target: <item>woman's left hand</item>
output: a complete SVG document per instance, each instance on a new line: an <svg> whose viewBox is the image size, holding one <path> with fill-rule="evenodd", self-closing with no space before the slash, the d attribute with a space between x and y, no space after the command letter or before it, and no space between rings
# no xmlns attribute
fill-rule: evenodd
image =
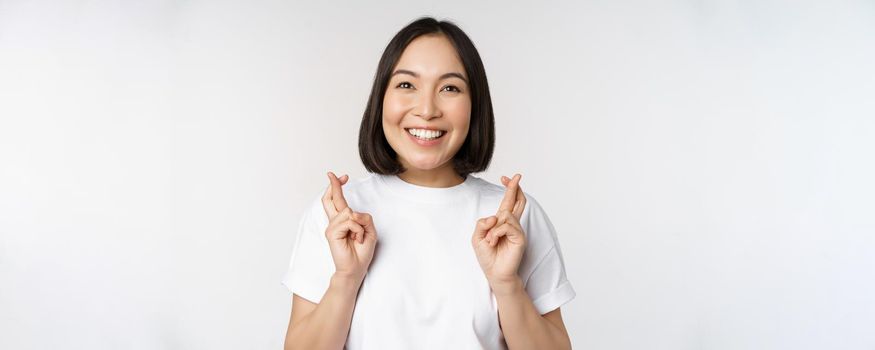
<svg viewBox="0 0 875 350"><path fill-rule="evenodd" d="M493 289L497 286L502 286L514 283L519 277L517 272L527 243L524 232L519 222L526 203L526 198L519 185L521 175L517 174L511 179L502 176L502 182L506 187L506 192L496 215L478 219L472 239L472 244L479 263Z"/></svg>

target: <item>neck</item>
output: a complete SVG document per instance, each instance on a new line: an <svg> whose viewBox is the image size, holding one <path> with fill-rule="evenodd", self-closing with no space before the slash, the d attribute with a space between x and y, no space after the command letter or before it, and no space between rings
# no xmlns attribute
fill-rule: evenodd
<svg viewBox="0 0 875 350"><path fill-rule="evenodd" d="M419 169L412 167L408 164L402 164L407 170L397 176L405 182L420 186L439 188L445 188L455 186L462 183L466 180L454 171L451 161L438 168L432 169Z"/></svg>

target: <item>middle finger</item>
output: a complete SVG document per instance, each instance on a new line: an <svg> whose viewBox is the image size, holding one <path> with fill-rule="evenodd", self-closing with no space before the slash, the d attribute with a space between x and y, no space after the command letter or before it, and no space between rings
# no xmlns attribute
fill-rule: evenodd
<svg viewBox="0 0 875 350"><path fill-rule="evenodd" d="M329 179L329 184L326 189L323 195L321 200L323 205L323 208L329 219L333 218L339 211L332 200L332 186L330 176ZM349 179L348 175L343 175L338 179L341 184L345 184Z"/></svg>
<svg viewBox="0 0 875 350"><path fill-rule="evenodd" d="M513 207L512 212L518 220L520 219L524 210L526 199L525 195L521 188L518 181L517 183L516 200ZM506 186L508 186L511 179L504 176L502 178L502 183Z"/></svg>
<svg viewBox="0 0 875 350"><path fill-rule="evenodd" d="M515 174L513 178L509 181L507 185L505 194L499 207L499 210L512 210L517 200L516 196L517 192L515 186L518 186L519 179L521 178L521 175Z"/></svg>
<svg viewBox="0 0 875 350"><path fill-rule="evenodd" d="M334 204L335 208L338 212L347 209L348 205L344 197L342 190L342 185L333 172L328 172L328 175L331 182L331 200Z"/></svg>

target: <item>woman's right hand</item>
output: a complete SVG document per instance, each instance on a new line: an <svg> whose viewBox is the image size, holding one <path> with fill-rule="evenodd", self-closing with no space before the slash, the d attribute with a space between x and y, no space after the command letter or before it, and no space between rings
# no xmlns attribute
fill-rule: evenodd
<svg viewBox="0 0 875 350"><path fill-rule="evenodd" d="M377 235L372 218L369 214L356 212L349 208L342 192L342 185L349 179L345 174L343 182L335 176L334 172L327 172L330 184L322 198L323 207L329 219L329 223L325 233L335 265L335 275L363 280L373 257L377 240Z"/></svg>

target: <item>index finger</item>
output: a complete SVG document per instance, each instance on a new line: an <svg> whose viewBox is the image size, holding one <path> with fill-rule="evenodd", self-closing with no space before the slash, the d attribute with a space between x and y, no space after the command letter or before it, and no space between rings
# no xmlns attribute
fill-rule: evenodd
<svg viewBox="0 0 875 350"><path fill-rule="evenodd" d="M328 175L331 182L331 200L334 205L336 210L339 212L347 208L348 205L343 195L341 184L333 172L328 172Z"/></svg>
<svg viewBox="0 0 875 350"><path fill-rule="evenodd" d="M516 203L517 189L519 181L520 181L521 175L515 174L513 178L510 181L506 189L504 197L499 207L499 211L504 210L512 211Z"/></svg>

